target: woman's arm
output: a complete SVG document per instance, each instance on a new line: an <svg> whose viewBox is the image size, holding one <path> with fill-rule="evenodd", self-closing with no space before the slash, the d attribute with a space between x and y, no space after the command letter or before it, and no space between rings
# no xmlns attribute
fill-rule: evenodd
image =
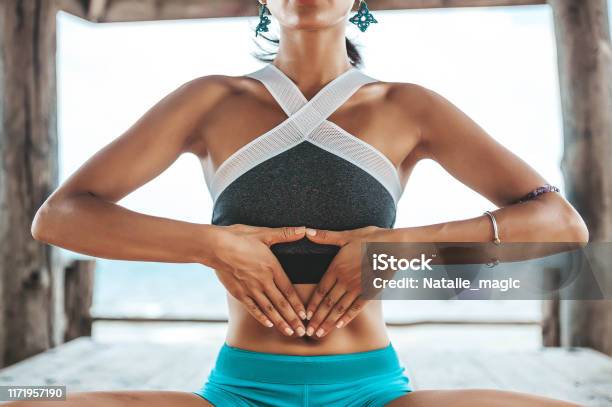
<svg viewBox="0 0 612 407"><path fill-rule="evenodd" d="M582 242L588 240L588 231L581 217L561 195L556 193L547 193L532 201L514 205L517 201L536 188L546 184L546 180L525 162L495 140L470 118L449 101L433 91L413 85L402 85L404 89L398 93L398 98L413 101L418 92L419 106L419 125L421 137L418 152L419 158L429 158L437 162L454 177L501 208L493 212L499 227L499 234L502 241L511 242ZM475 242L493 241L493 231L490 218L485 215L476 218L418 227L397 229L390 233L390 239L396 241L448 242L452 241Z"/></svg>
<svg viewBox="0 0 612 407"><path fill-rule="evenodd" d="M98 257L116 259L184 263L201 263L223 272L222 282L231 294L242 302L258 321L267 326L275 325L285 334L292 335L295 329L300 333L304 328L297 314L304 315L304 307L269 246L276 243L296 240L304 237L304 228L256 228L238 225L224 227L198 224L142 214L127 209L115 203L125 196L157 176L174 162L182 153L190 151L195 144L199 126L208 112L231 89L223 76L207 76L190 81L170 93L149 110L123 134L86 161L67 181L51 194L38 211L32 225L32 233L35 239L78 252Z"/></svg>
<svg viewBox="0 0 612 407"><path fill-rule="evenodd" d="M157 176L172 164L182 153L187 152L196 129L207 111L224 92L223 87L215 77L202 77L189 82L170 93L149 110L125 132L90 158L46 200L37 213L32 224L32 234L36 239L74 251L98 257L132 260L178 262L199 262L210 255L204 251L210 247L210 230L215 227L173 220L137 213L116 204L122 198Z"/></svg>

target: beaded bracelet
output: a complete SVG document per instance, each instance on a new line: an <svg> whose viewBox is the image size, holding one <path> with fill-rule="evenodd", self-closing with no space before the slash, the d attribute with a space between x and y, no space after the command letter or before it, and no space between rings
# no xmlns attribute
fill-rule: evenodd
<svg viewBox="0 0 612 407"><path fill-rule="evenodd" d="M529 201L534 199L543 194L550 192L560 192L560 189L555 186L548 184L544 184L546 185L541 186L530 192L516 202L517 203L521 203Z"/></svg>

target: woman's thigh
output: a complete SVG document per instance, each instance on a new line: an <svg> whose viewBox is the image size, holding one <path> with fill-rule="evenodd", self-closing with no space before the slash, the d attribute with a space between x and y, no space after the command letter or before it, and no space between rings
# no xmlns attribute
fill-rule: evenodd
<svg viewBox="0 0 612 407"><path fill-rule="evenodd" d="M553 400L552 399L512 392L492 390L423 390L413 392L397 399L387 405L387 407L436 407L440 406L459 407L580 407L576 404Z"/></svg>
<svg viewBox="0 0 612 407"><path fill-rule="evenodd" d="M66 401L43 402L39 401L30 402L24 401L15 402L6 404L5 406L16 407L165 407L169 406L178 407L212 407L213 405L201 397L191 393L186 392L166 391L95 391L93 392L81 392L69 393Z"/></svg>

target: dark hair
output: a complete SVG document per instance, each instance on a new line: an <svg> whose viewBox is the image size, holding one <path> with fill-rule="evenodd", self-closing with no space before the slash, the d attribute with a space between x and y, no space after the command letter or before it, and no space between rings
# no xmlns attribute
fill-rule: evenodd
<svg viewBox="0 0 612 407"><path fill-rule="evenodd" d="M260 33L259 36L265 39L272 48L271 50L267 49L255 39L253 40L260 51L257 51L252 54L255 58L263 62L271 62L275 57L278 51L278 47L280 40L279 38L274 38L268 37ZM362 65L363 61L362 57L356 45L346 37L346 43L347 53L350 62L354 67L358 67Z"/></svg>

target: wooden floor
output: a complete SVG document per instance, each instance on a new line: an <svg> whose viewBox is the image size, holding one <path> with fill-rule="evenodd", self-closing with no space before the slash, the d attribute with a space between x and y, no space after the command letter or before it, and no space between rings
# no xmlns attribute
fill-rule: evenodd
<svg viewBox="0 0 612 407"><path fill-rule="evenodd" d="M416 389L469 388L496 388L526 392L572 401L594 407L612 406L612 359L591 350L579 349L572 351L558 349L501 351L455 350L424 350L403 346L395 341L394 345L401 357ZM107 343L81 338L0 371L0 385L66 384L69 391L131 389L166 389L190 391L198 388L207 375L217 350L216 344L123 342L119 343Z"/></svg>

